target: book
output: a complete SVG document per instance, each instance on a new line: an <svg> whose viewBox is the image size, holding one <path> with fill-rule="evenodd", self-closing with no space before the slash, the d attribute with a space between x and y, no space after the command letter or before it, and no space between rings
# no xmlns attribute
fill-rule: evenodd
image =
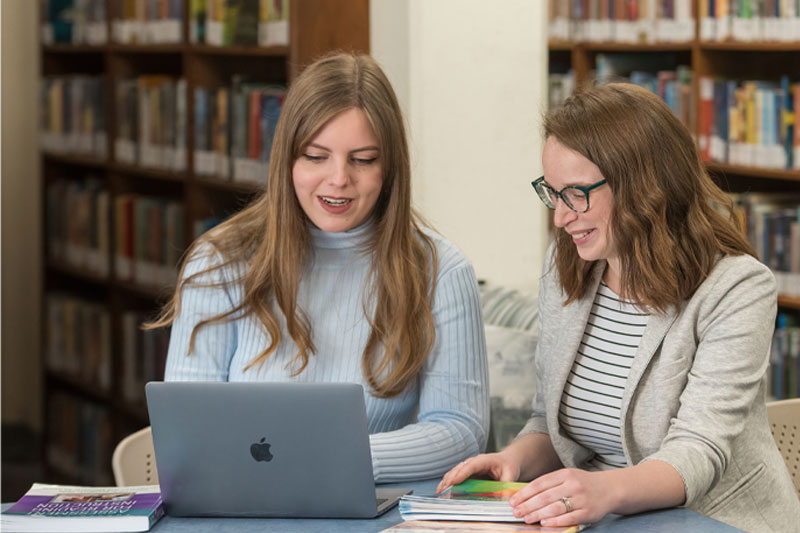
<svg viewBox="0 0 800 533"><path fill-rule="evenodd" d="M404 495L399 502L399 510L403 520L436 520L522 522L522 519L514 516L508 501L512 495L527 484L520 482L504 482L489 480L468 479L462 483L454 486L440 494L434 496Z"/></svg>
<svg viewBox="0 0 800 533"><path fill-rule="evenodd" d="M402 522L380 532L428 533L444 533L450 531L456 532L497 533L530 532L546 532L575 533L582 530L584 526L552 527L547 527L535 524L496 522L490 522L436 521L412 520Z"/></svg>
<svg viewBox="0 0 800 533"><path fill-rule="evenodd" d="M0 515L0 528L5 532L125 532L148 531L163 515L163 506L158 485L115 487L70 486L34 483L21 499Z"/></svg>

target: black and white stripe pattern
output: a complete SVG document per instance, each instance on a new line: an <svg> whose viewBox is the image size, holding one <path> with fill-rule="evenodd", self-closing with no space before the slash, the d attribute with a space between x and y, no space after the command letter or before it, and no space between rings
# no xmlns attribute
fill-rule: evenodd
<svg viewBox="0 0 800 533"><path fill-rule="evenodd" d="M576 358L567 380L560 406L559 417L560 423L570 437L584 446L596 452L589 464L590 469L604 470L628 466L621 444L620 419L620 409L625 384L636 352L650 315L630 303L621 299L605 283L600 284Z"/></svg>

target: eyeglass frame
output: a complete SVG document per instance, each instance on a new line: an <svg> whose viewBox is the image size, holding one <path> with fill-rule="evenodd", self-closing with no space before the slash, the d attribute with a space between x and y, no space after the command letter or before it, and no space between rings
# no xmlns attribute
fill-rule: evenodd
<svg viewBox="0 0 800 533"><path fill-rule="evenodd" d="M539 192L537 185L540 183L549 188L555 195L557 199L561 199L564 204L572 211L581 214L587 212L590 207L590 191L607 183L607 179L603 179L589 186L573 185L566 186L559 191L555 191L551 186L544 181L544 176L542 176L530 183L546 207L552 210L555 210L556 206L553 202L552 208ZM582 211L578 211L566 200L562 194L566 189L576 189L582 192L586 199L586 209Z"/></svg>

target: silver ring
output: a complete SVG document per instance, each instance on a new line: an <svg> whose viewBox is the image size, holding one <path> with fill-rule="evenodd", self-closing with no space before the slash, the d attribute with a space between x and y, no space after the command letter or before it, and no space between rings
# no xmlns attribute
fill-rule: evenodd
<svg viewBox="0 0 800 533"><path fill-rule="evenodd" d="M568 498L566 497L562 497L561 500L564 505L566 510L565 513L568 513L572 511L572 506Z"/></svg>

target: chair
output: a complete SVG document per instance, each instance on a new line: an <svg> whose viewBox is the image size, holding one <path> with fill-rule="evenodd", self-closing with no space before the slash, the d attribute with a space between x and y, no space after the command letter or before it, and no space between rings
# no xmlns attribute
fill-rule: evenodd
<svg viewBox="0 0 800 533"><path fill-rule="evenodd" d="M800 499L800 397L786 400L767 402L767 414L773 437L791 475L798 496Z"/></svg>
<svg viewBox="0 0 800 533"><path fill-rule="evenodd" d="M155 459L151 428L148 426L126 437L118 443L113 453L112 460L112 468L115 480L116 486L145 485L158 484L158 477Z"/></svg>

